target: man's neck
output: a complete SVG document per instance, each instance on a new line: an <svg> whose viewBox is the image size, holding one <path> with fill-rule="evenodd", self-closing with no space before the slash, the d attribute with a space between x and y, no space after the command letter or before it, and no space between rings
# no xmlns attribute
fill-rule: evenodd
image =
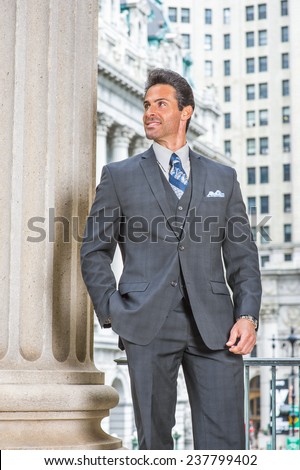
<svg viewBox="0 0 300 470"><path fill-rule="evenodd" d="M160 140L156 140L155 142L162 146L167 148L173 152L175 152L179 149L186 145L186 139L179 139L175 141Z"/></svg>

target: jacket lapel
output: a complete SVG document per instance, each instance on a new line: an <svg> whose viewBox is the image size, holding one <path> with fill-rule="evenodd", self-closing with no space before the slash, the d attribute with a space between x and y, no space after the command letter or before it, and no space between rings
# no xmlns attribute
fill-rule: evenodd
<svg viewBox="0 0 300 470"><path fill-rule="evenodd" d="M152 146L142 155L140 163L152 192L158 203L167 221L171 220L172 216L171 210L167 198L165 188L164 188L161 176L160 171ZM171 227L172 231L173 229L171 225L169 225Z"/></svg>
<svg viewBox="0 0 300 470"><path fill-rule="evenodd" d="M204 194L205 183L207 174L207 171L204 159L198 154L191 150L190 151L190 158L192 181L192 194L191 198L190 209L193 209L199 207L202 198Z"/></svg>
<svg viewBox="0 0 300 470"><path fill-rule="evenodd" d="M161 177L160 172L152 146L142 155L140 164L150 187L164 215L168 221L172 220L172 216L174 216L171 211ZM202 157L190 149L190 158L192 182L192 191L190 209L199 207L202 198L204 194L205 183L206 179L207 171L205 163ZM195 211L192 211L191 216L196 215ZM169 226L175 234L175 232L171 224Z"/></svg>

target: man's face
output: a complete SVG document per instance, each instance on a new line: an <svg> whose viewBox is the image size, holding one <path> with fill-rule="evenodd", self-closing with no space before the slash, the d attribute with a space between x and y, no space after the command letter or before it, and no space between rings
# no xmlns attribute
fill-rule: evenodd
<svg viewBox="0 0 300 470"><path fill-rule="evenodd" d="M144 114L143 121L146 135L148 139L161 143L177 138L179 127L186 126L186 122L181 120L183 112L178 109L178 103L175 90L172 86L165 84L158 84L149 88L144 99Z"/></svg>

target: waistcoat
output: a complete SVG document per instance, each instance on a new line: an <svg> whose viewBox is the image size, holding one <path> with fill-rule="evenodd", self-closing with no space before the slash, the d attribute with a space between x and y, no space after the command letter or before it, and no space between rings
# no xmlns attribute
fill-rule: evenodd
<svg viewBox="0 0 300 470"><path fill-rule="evenodd" d="M182 237L185 220L188 214L191 199L192 191L192 176L190 172L189 181L184 193L179 200L168 181L161 171L160 171L169 206L173 215L174 213L174 222L171 226L176 227L176 233L179 243ZM180 300L184 297L188 300L184 285L184 281L181 270L179 255L178 258L178 287L174 293L174 298L173 309L178 304Z"/></svg>

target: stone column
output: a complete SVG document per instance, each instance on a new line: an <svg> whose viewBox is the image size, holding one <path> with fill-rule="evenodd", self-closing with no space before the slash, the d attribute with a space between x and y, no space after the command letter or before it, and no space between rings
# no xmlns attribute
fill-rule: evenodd
<svg viewBox="0 0 300 470"><path fill-rule="evenodd" d="M112 131L110 136L111 140L112 161L115 162L125 159L129 157L129 146L131 140L135 132L125 126L116 126ZM112 265L113 270L117 281L118 282L122 273L123 265L121 254L119 247L117 247Z"/></svg>
<svg viewBox="0 0 300 470"><path fill-rule="evenodd" d="M113 131L111 136L112 142L111 140L112 146L112 161L116 162L124 159L129 157L128 151L130 142L135 132L125 126L117 126Z"/></svg>
<svg viewBox="0 0 300 470"><path fill-rule="evenodd" d="M97 154L96 163L96 185L100 182L101 173L103 165L107 164L107 137L110 126L113 124L113 119L109 116L104 113L98 113L97 137L97 149L96 156Z"/></svg>
<svg viewBox="0 0 300 470"><path fill-rule="evenodd" d="M94 193L96 124L97 44L97 0L1 0L0 51L1 114L0 133L1 150L0 181L1 244L0 249L0 449L121 449L121 441L104 433L99 425L101 421L117 403L118 395L114 389L104 385L104 374L97 370L93 361L93 313L81 275L79 261L80 238Z"/></svg>
<svg viewBox="0 0 300 470"><path fill-rule="evenodd" d="M134 141L132 147L132 155L135 155L143 152L149 148L152 142L144 137L142 137L138 136Z"/></svg>

